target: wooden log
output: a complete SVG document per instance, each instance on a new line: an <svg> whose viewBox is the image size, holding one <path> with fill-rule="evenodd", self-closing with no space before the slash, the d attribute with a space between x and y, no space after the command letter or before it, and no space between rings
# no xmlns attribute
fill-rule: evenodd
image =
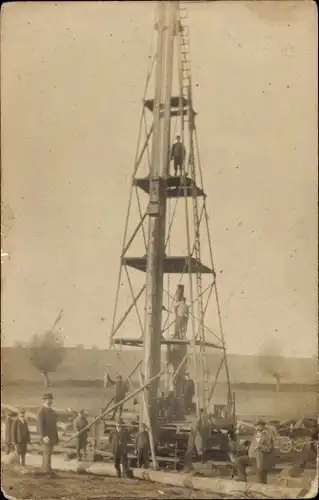
<svg viewBox="0 0 319 500"><path fill-rule="evenodd" d="M217 478L192 477L190 474L133 468L131 472L134 478L182 488L188 488L196 490L222 494L231 496L233 494L244 493L248 491L253 495L264 494L271 498L284 499L294 499L299 498L302 492L302 488L282 488L275 485L252 484ZM84 473L101 476L108 476L113 477L117 475L113 464L96 462L92 463L78 462L75 460L64 461L59 455L52 455L52 468L58 471L65 471L77 473ZM27 454L26 459L26 464L35 467L40 467L42 463L42 457L38 455L33 455ZM7 455L1 454L1 462L5 463Z"/></svg>
<svg viewBox="0 0 319 500"><path fill-rule="evenodd" d="M148 407L146 398L145 389L142 391L143 399L143 410L144 410L147 422L149 437L151 453L152 461L154 469L158 468L156 459L155 448L155 443L154 436L151 423L151 420ZM140 370L139 374L140 382L140 386L143 387L143 376Z"/></svg>

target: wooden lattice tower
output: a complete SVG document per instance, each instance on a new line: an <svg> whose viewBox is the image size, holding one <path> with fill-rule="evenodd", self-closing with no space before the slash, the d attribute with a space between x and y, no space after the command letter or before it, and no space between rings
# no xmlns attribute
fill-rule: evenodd
<svg viewBox="0 0 319 500"><path fill-rule="evenodd" d="M179 7L179 2L159 2L155 31L157 35L157 48L147 76L140 125L137 151L134 163L129 204L125 226L115 306L110 336L110 346L144 347L144 377L150 378L160 371L162 350L166 349L167 355L166 359L173 367L173 378L183 379L188 361L196 384L196 409L198 414L201 407L208 409L219 375L224 366L229 399L231 395L225 344L220 312L203 180L199 152L193 103L191 65L189 55L189 31L187 10ZM175 289L180 296L185 292L190 309L189 316L189 327L185 338L177 338L174 317ZM177 130L186 149L186 155L181 176L170 175L170 149ZM155 381L147 395L152 425L157 423L157 397L160 385ZM207 357L211 351L219 353L219 362L208 370ZM147 95L153 75L155 80L155 97L148 99ZM129 320L132 309L136 311L137 329ZM208 309L213 323L213 329L204 324ZM172 247L179 246L183 242L182 247L177 255ZM127 289L131 295L132 301L127 305ZM181 234L174 237L176 225ZM203 265L203 253L209 264ZM125 304L125 308L120 315L119 308ZM124 329L126 333L119 334Z"/></svg>

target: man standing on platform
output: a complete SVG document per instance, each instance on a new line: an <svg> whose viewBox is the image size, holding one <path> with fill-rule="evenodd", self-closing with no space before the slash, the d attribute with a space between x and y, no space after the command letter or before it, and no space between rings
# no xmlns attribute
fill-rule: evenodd
<svg viewBox="0 0 319 500"><path fill-rule="evenodd" d="M176 331L177 337L181 339L185 338L186 334L188 321L189 311L189 307L186 303L186 298L182 297L180 301L177 302L175 306L176 322Z"/></svg>
<svg viewBox="0 0 319 500"><path fill-rule="evenodd" d="M42 470L45 474L53 475L51 467L51 459L54 446L59 443L57 428L57 418L56 414L52 408L53 400L53 395L50 393L46 393L43 397L44 402L38 413L38 430L43 445L43 449Z"/></svg>
<svg viewBox="0 0 319 500"><path fill-rule="evenodd" d="M128 391L128 384L124 382L123 377L119 374L116 378L114 404L120 403L125 397ZM113 412L112 419L114 420L116 416L117 413L120 420L122 414L123 408L123 403L116 407Z"/></svg>
<svg viewBox="0 0 319 500"><path fill-rule="evenodd" d="M184 162L186 155L186 151L184 146L180 140L179 134L176 138L176 142L173 144L171 152L171 158L174 162L174 174L176 178L178 172L178 168L181 176Z"/></svg>
<svg viewBox="0 0 319 500"><path fill-rule="evenodd" d="M184 399L184 406L185 412L189 412L192 408L192 403L193 397L195 393L195 386L194 381L190 378L188 373L185 374L184 387L183 393Z"/></svg>

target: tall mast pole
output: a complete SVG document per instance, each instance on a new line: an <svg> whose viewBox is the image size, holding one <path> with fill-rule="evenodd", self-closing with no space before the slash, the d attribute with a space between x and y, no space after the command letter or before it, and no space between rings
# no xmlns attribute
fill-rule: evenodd
<svg viewBox="0 0 319 500"><path fill-rule="evenodd" d="M155 94L153 117L153 136L150 172L150 186L148 212L149 219L148 226L148 235L146 293L146 309L144 347L144 369L146 382L160 372L161 366L161 350L164 260L165 254L166 204L167 200L166 181L169 167L170 123L172 87L174 40L176 28L176 17L178 2L158 1L158 20L157 24L158 38L156 61L156 71ZM156 435L158 427L158 411L157 402L159 382L157 378L146 391L146 401L153 431Z"/></svg>

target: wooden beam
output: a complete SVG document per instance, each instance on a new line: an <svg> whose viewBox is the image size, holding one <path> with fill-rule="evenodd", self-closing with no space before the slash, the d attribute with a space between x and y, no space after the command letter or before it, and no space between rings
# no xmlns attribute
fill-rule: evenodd
<svg viewBox="0 0 319 500"><path fill-rule="evenodd" d="M81 434L89 429L97 422L103 418L106 414L110 413L116 409L119 406L123 404L131 399L151 384L154 380L159 378L162 374L165 371L163 370L153 377L146 383L142 386L133 392L131 393L122 400L114 405L113 405L105 410L98 416L92 420L89 424L74 435L71 438L64 442L62 446L64 446L71 441Z"/></svg>

